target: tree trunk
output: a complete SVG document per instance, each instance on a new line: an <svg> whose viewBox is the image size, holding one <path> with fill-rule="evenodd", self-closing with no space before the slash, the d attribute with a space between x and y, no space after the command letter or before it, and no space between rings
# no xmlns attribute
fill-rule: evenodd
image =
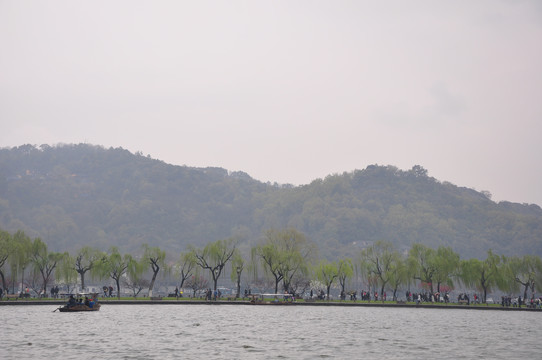
<svg viewBox="0 0 542 360"><path fill-rule="evenodd" d="M289 282L285 282L284 278L283 281L283 287L285 292L288 293L289 293L290 284Z"/></svg>
<svg viewBox="0 0 542 360"><path fill-rule="evenodd" d="M7 289L6 285L5 276L3 272L1 270L0 272L0 276L2 280L2 289Z"/></svg>
<svg viewBox="0 0 542 360"><path fill-rule="evenodd" d="M45 277L43 277L43 296L46 297L47 291L47 281Z"/></svg>
<svg viewBox="0 0 542 360"><path fill-rule="evenodd" d="M154 272L150 283L149 288L148 294L149 298L153 296L153 289L156 278L157 272Z"/></svg>
<svg viewBox="0 0 542 360"><path fill-rule="evenodd" d="M150 283L149 288L149 297L152 297L153 289L155 282L156 278L160 268L157 266L159 265L151 264L153 271L153 276Z"/></svg>
<svg viewBox="0 0 542 360"><path fill-rule="evenodd" d="M117 297L119 301L120 299L120 278L116 278L115 280L117 287Z"/></svg>
<svg viewBox="0 0 542 360"><path fill-rule="evenodd" d="M236 299L239 298L240 298L241 288L241 284L240 286L241 279L239 275L238 274L237 281L237 286Z"/></svg>
<svg viewBox="0 0 542 360"><path fill-rule="evenodd" d="M82 271L80 272L81 284L82 291L85 291L85 273L86 272Z"/></svg>
<svg viewBox="0 0 542 360"><path fill-rule="evenodd" d="M24 273L25 269L23 268L22 272L21 287L21 293L23 293L24 289Z"/></svg>

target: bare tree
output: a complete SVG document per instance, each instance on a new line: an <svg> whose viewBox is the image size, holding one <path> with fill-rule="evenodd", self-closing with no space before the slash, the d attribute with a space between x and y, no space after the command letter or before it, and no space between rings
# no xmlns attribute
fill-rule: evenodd
<svg viewBox="0 0 542 360"><path fill-rule="evenodd" d="M150 283L147 279L137 278L133 279L129 278L123 278L122 281L122 285L126 288L130 289L133 293L134 298L136 298L143 289L148 287Z"/></svg>
<svg viewBox="0 0 542 360"><path fill-rule="evenodd" d="M207 279L197 274L192 276L187 280L186 285L193 290L193 296L191 297L195 298L196 296L197 291L208 288L209 283Z"/></svg>

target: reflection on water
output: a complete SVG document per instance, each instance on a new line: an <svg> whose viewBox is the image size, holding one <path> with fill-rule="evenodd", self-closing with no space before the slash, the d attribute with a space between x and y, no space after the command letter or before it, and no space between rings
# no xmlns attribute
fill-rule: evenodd
<svg viewBox="0 0 542 360"><path fill-rule="evenodd" d="M188 359L267 359L364 358L409 359L432 356L442 359L479 357L491 359L520 358L537 358L542 350L542 346L538 340L542 334L542 328L539 324L542 312L514 312L394 308L283 306L199 305L103 305L100 312L84 313L52 313L56 306L0 306L0 359L54 358L75 359L106 358L117 359L170 359L178 357Z"/></svg>

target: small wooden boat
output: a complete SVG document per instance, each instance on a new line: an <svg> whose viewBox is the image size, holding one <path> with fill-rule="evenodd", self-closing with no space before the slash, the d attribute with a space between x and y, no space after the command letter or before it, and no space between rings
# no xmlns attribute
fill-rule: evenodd
<svg viewBox="0 0 542 360"><path fill-rule="evenodd" d="M61 312L73 312L94 311L99 311L101 305L97 303L96 303L91 307L83 304L79 304L71 306L66 305L59 308L57 310Z"/></svg>
<svg viewBox="0 0 542 360"><path fill-rule="evenodd" d="M95 311L99 311L101 306L98 302L97 297L97 293L88 294L86 293L78 293L77 298L82 300L83 296L85 297L85 303L75 302L75 298L70 294L70 302L67 304L58 308L53 311L68 312L74 312Z"/></svg>

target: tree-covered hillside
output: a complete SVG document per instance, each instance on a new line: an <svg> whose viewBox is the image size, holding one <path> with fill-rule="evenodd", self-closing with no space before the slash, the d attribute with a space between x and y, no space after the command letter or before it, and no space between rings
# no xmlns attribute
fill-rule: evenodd
<svg viewBox="0 0 542 360"><path fill-rule="evenodd" d="M85 245L106 249L111 245L130 251L146 243L176 252L184 251L189 244L197 246L234 235L247 245L255 243L268 228L294 227L316 243L322 256L333 259L358 250L377 240L389 240L402 249L407 249L414 243L419 242L435 248L441 245L450 246L464 257L484 257L488 249L507 255L542 254L542 209L535 205L523 205L506 202L494 203L487 194L433 179L420 165L404 172L392 166L370 166L363 170L329 176L298 187L262 183L241 172L231 173L224 169L175 166L125 150L80 144L36 147L29 145L0 150L0 228L13 232L23 229L29 236L42 238L54 250L73 250Z"/></svg>

